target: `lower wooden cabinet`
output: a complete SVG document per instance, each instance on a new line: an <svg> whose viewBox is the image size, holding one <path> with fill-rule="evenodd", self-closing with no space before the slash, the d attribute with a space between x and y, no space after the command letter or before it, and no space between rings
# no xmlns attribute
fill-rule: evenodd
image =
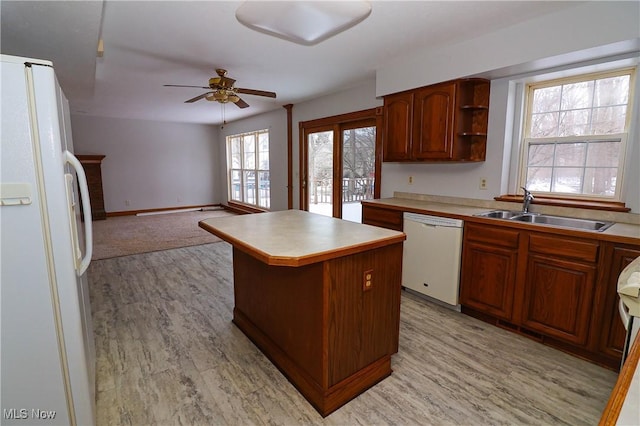
<svg viewBox="0 0 640 426"><path fill-rule="evenodd" d="M599 289L602 296L600 298L603 309L599 319L592 322L594 331L593 335L600 355L611 359L618 363L622 356L626 332L620 317L618 309L619 299L617 292L617 283L619 275L625 267L640 255L640 246L618 245L609 244L606 251L608 262L606 262L602 285Z"/></svg>
<svg viewBox="0 0 640 426"><path fill-rule="evenodd" d="M613 369L619 368L625 333L618 311L617 278L623 268L640 255L640 246L614 244L597 240L473 223L466 223L465 228L461 277L460 300L464 312L572 353Z"/></svg>
<svg viewBox="0 0 640 426"><path fill-rule="evenodd" d="M598 242L543 234L530 233L527 254L527 266L522 305L521 325L528 328L570 343L583 345L587 343L596 277L596 264L599 246Z"/></svg>
<svg viewBox="0 0 640 426"><path fill-rule="evenodd" d="M403 231L403 212L399 210L388 209L381 207L380 208L362 204L362 223L399 231Z"/></svg>
<svg viewBox="0 0 640 426"><path fill-rule="evenodd" d="M582 345L586 344L589 328L595 281L595 266L534 254L528 257L527 271L522 304L522 318L521 325L530 329L568 342Z"/></svg>
<svg viewBox="0 0 640 426"><path fill-rule="evenodd" d="M640 255L640 244L622 244L598 239L599 234L594 233L592 239L472 221L466 221L464 227L460 287L460 302L463 312L502 327L522 334L612 369L619 369L626 333L618 312L617 280L620 273L628 264ZM402 231L403 212L395 208L363 203L363 223Z"/></svg>
<svg viewBox="0 0 640 426"><path fill-rule="evenodd" d="M496 317L511 321L517 261L519 232L517 231L473 224L465 224L460 296L460 303Z"/></svg>

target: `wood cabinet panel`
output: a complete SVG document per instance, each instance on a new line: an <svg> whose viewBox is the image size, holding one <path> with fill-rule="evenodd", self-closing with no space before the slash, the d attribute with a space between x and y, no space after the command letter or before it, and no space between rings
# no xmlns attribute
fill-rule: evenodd
<svg viewBox="0 0 640 426"><path fill-rule="evenodd" d="M448 159L452 157L454 137L454 115L455 83L450 83L432 86L416 91L414 99L413 139L411 150L412 158L419 160Z"/></svg>
<svg viewBox="0 0 640 426"><path fill-rule="evenodd" d="M619 275L625 267L635 259L640 256L640 247L618 246L612 247L610 267L601 284L601 290L604 294L604 306L602 320L598 321L594 324L598 332L598 351L607 356L611 357L619 362L621 360L626 332L619 314L618 309L619 297L617 293L617 283Z"/></svg>
<svg viewBox="0 0 640 426"><path fill-rule="evenodd" d="M398 210L394 210L369 206L363 204L362 209L362 223L370 225L377 226L399 231L403 231L403 212Z"/></svg>
<svg viewBox="0 0 640 426"><path fill-rule="evenodd" d="M322 335L323 308L318 302L323 296L322 263L317 263L296 268L281 266L270 266L256 260L251 256L235 248L233 252L234 272L234 282L243 284L234 286L234 298L235 302L234 317L241 315L252 320L292 362L306 367L305 373L309 375L308 380L319 385L323 379L322 339L311 339L306 337Z"/></svg>
<svg viewBox="0 0 640 426"><path fill-rule="evenodd" d="M553 235L535 234L531 234L529 241L529 251L532 252L551 255L565 258L574 259L586 262L596 262L598 255L599 243L595 241L565 237L561 237Z"/></svg>
<svg viewBox="0 0 640 426"><path fill-rule="evenodd" d="M478 241L497 246L512 248L517 249L519 243L520 231L511 229L487 226L471 223L467 223L464 230L465 240Z"/></svg>
<svg viewBox="0 0 640 426"><path fill-rule="evenodd" d="M404 93L387 96L384 101L384 124L383 157L384 161L394 161L409 160L411 157L411 149L413 118L413 101L414 97L413 93Z"/></svg>
<svg viewBox="0 0 640 426"><path fill-rule="evenodd" d="M490 85L486 80L472 78L459 81L459 90L457 91L456 130L454 149L457 151L453 153L454 157L467 159L471 161L484 161L486 154L486 147L488 124L488 113L489 107Z"/></svg>
<svg viewBox="0 0 640 426"><path fill-rule="evenodd" d="M92 220L105 220L107 216L105 209L101 168L101 163L105 157L104 155L77 155L78 159L84 168L88 186L89 198L91 206Z"/></svg>
<svg viewBox="0 0 640 426"><path fill-rule="evenodd" d="M463 252L460 299L460 303L488 314L507 320L511 319L512 314L514 287L516 276L517 250L498 247L488 244L471 241L464 241Z"/></svg>
<svg viewBox="0 0 640 426"><path fill-rule="evenodd" d="M530 253L528 259L527 274L522 311L522 325L536 331L576 344L586 344L589 328L595 282L596 270L595 266Z"/></svg>
<svg viewBox="0 0 640 426"><path fill-rule="evenodd" d="M328 332L329 336L328 385L332 386L347 378L355 371L361 370L375 360L398 352L399 314L401 291L401 273L402 243L384 248L346 257L330 260L326 266L329 292L328 296L329 312ZM372 283L370 289L363 291L363 271L371 271Z"/></svg>
<svg viewBox="0 0 640 426"><path fill-rule="evenodd" d="M233 248L235 306L233 312L233 321L289 379L322 416L326 416L384 378L391 374L391 355L398 352L402 256L402 243L397 243L351 255L297 267L268 265L237 248ZM364 279L366 272L371 273L371 286L365 288Z"/></svg>

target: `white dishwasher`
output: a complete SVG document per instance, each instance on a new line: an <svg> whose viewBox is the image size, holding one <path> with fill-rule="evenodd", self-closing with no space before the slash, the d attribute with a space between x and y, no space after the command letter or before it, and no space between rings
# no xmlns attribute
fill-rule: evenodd
<svg viewBox="0 0 640 426"><path fill-rule="evenodd" d="M402 282L402 286L444 303L449 307L459 310L458 298L463 226L462 220L404 212L404 232L407 236L404 244Z"/></svg>

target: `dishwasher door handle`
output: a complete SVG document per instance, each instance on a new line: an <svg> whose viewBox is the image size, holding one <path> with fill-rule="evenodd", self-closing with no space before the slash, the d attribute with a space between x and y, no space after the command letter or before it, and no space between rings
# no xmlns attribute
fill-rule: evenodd
<svg viewBox="0 0 640 426"><path fill-rule="evenodd" d="M439 225L430 224L422 222L418 222L424 227L433 228L437 228L438 226Z"/></svg>

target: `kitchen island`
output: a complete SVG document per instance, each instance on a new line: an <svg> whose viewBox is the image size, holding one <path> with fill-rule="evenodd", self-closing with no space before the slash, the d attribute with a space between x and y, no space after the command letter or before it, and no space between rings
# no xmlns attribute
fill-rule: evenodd
<svg viewBox="0 0 640 426"><path fill-rule="evenodd" d="M200 222L199 226L233 245L234 299L233 321L280 370L322 416L326 416L372 386L391 374L391 357L398 349L403 233L296 210L207 219Z"/></svg>

